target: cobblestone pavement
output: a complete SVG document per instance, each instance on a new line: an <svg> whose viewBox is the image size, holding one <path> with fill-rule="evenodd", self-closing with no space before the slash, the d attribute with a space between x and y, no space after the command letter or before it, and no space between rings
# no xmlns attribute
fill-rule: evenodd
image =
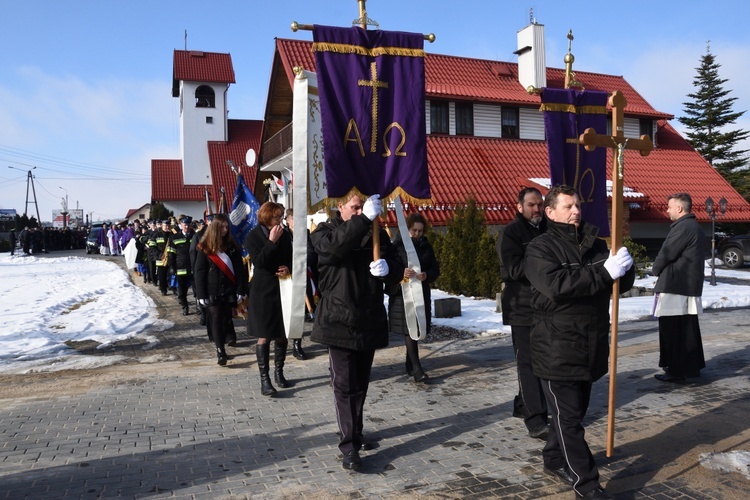
<svg viewBox="0 0 750 500"><path fill-rule="evenodd" d="M0 498L334 498L575 498L569 487L542 472L541 451L544 442L527 437L522 420L511 417L513 397L518 388L509 337L489 337L427 343L422 346L423 363L431 377L428 384L416 385L403 372L405 351L401 337L391 337L391 347L377 352L365 414L365 434L380 446L363 454L364 470L357 474L341 469L325 348L303 339L308 361L287 357L286 375L295 384L273 398L261 397L252 342L237 321L239 340L228 367L219 367L196 314L183 317L174 296L162 297L153 286L140 284L175 327L163 332L145 332L160 341L154 345L145 335L121 342L106 351L83 345L78 348L90 355L127 357L126 363L96 370L0 377ZM750 481L740 473L710 470L698 461L702 453L749 450L750 309L708 311L701 319L708 367L700 379L684 385L670 385L654 380L658 358L657 324L653 319L620 324L615 450L611 459L605 456L608 378L596 382L586 423L587 438L600 468L603 486L618 499L717 498L747 498Z"/></svg>

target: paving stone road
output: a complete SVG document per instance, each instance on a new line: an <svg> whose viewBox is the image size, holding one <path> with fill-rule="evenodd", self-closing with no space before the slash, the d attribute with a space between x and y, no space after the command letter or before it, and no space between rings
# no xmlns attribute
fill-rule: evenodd
<svg viewBox="0 0 750 500"><path fill-rule="evenodd" d="M363 454L365 468L360 474L341 469L325 348L303 340L310 359L301 362L289 356L285 372L294 385L274 398L261 397L253 346L238 321L239 341L228 367L217 367L212 348L195 314L183 318L174 296L162 297L152 285L141 285L175 327L163 332L144 332L160 341L154 344L145 335L118 343L106 351L82 344L80 351L97 356L126 356L127 362L95 370L0 377L0 498L275 498L510 498L575 498L570 488L542 472L541 441L527 437L523 422L510 416L517 385L510 338L501 336L425 343L422 349L424 364L431 377L429 384L416 385L402 372L405 353L401 337L391 336L391 347L377 352L365 414L365 434L380 446ZM750 483L746 473L712 470L700 464L701 453L749 452L750 309L708 311L701 319L708 366L699 380L680 386L656 382L658 354L657 323L651 319L620 324L616 427L614 457L605 457L608 378L596 382L586 423L588 441L600 467L603 485L618 499L661 499L748 498Z"/></svg>

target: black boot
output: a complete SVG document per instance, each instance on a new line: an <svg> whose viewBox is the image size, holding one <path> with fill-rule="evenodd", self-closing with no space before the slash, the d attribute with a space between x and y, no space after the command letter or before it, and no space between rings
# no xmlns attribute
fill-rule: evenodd
<svg viewBox="0 0 750 500"><path fill-rule="evenodd" d="M227 360L228 358L224 348L222 347L218 347L216 348L217 352L218 363L220 366L224 366L227 364Z"/></svg>
<svg viewBox="0 0 750 500"><path fill-rule="evenodd" d="M293 356L297 359L301 360L305 360L306 356L302 348L302 343L301 339L294 339L293 342Z"/></svg>
<svg viewBox="0 0 750 500"><path fill-rule="evenodd" d="M261 386L261 391L262 395L267 396L275 395L277 391L272 384L269 375L269 367L270 347L269 343L262 344L258 343L256 346L256 354L258 366L260 374Z"/></svg>
<svg viewBox="0 0 750 500"><path fill-rule="evenodd" d="M274 379L278 386L282 388L288 388L290 385L284 376L283 371L287 350L287 342L280 344L276 340L275 343L274 356L275 368Z"/></svg>
<svg viewBox="0 0 750 500"><path fill-rule="evenodd" d="M413 371L409 374L413 375L415 382L424 382L430 377L423 371L419 357L418 346L418 342L408 336L405 338L405 342L407 353L407 373L410 366Z"/></svg>

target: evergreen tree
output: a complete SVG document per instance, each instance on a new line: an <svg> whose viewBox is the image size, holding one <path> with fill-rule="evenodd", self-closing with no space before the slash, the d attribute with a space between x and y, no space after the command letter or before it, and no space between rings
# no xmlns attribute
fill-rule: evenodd
<svg viewBox="0 0 750 500"><path fill-rule="evenodd" d="M685 116L678 117L679 121L690 130L686 134L689 143L723 176L747 199L750 195L750 179L744 167L748 164L747 150L736 149L737 145L748 138L750 132L740 129L728 131L727 126L735 123L746 111L734 112L732 107L737 98L728 96L731 90L725 90L723 86L728 80L719 78L719 64L707 45L706 54L701 57L701 63L697 69L697 76L692 81L697 91L687 95L691 100L683 103Z"/></svg>

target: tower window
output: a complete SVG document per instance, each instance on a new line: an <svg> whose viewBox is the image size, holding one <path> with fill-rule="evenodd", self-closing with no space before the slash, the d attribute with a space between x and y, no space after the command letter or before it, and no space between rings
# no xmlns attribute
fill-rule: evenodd
<svg viewBox="0 0 750 500"><path fill-rule="evenodd" d="M196 107L202 107L215 108L215 95L214 91L210 86L202 85L196 89L195 96L196 103Z"/></svg>
<svg viewBox="0 0 750 500"><path fill-rule="evenodd" d="M213 122L213 117L209 116L207 116L206 119L206 123L208 124L212 124Z"/></svg>

